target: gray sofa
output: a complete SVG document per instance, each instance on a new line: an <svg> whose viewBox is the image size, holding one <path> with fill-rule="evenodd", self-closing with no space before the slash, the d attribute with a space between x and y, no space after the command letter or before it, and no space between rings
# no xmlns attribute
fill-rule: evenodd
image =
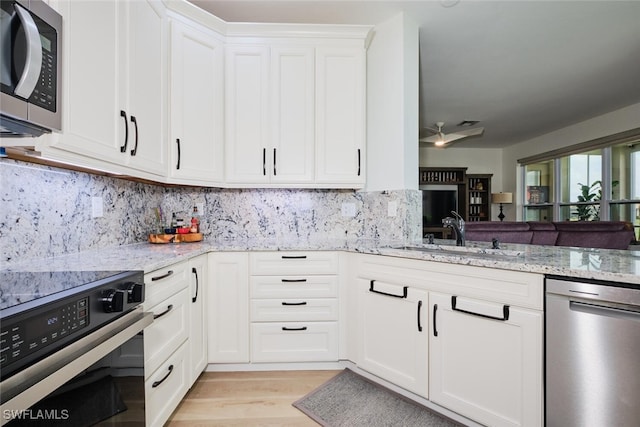
<svg viewBox="0 0 640 427"><path fill-rule="evenodd" d="M527 222L495 221L485 222L466 222L466 239L472 241L490 241L494 238L503 243L516 243L597 248L610 249L627 249L636 241L633 227L631 223L622 221L576 221L554 222L531 221Z"/></svg>

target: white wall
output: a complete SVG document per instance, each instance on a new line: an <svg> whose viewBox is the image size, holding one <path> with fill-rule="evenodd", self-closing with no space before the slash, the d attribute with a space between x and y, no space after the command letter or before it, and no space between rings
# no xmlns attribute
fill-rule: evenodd
<svg viewBox="0 0 640 427"><path fill-rule="evenodd" d="M417 189L418 181L418 81L418 26L401 13L375 26L367 57L367 191L374 191L404 189Z"/></svg>

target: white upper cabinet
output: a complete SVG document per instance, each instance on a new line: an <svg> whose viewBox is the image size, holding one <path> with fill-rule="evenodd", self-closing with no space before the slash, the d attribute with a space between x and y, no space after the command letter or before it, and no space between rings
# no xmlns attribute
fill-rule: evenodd
<svg viewBox="0 0 640 427"><path fill-rule="evenodd" d="M123 26L119 15L126 3L111 1L96 2L74 1L68 0L55 3L64 20L63 45L63 87L64 91L63 104L63 134L56 135L52 146L83 155L115 163L125 163L127 155L120 151L124 144L124 128L129 125L119 116L121 108L118 88L120 83L119 70L120 61L119 36Z"/></svg>
<svg viewBox="0 0 640 427"><path fill-rule="evenodd" d="M133 168L161 175L166 175L167 156L165 139L166 131L166 89L168 85L167 78L166 41L166 11L159 0L127 1L127 36L121 50L127 52L126 68L127 78L120 86L127 88L121 103L129 115L129 165Z"/></svg>
<svg viewBox="0 0 640 427"><path fill-rule="evenodd" d="M306 37L295 31L284 30L275 37L267 30L263 34L258 27L252 37L232 37L233 44L226 45L225 72L225 181L230 186L337 188L362 188L365 182L365 82L366 72L364 34L345 39L325 28L322 37Z"/></svg>
<svg viewBox="0 0 640 427"><path fill-rule="evenodd" d="M314 135L315 115L314 94L315 86L314 82L315 68L314 49L309 47L272 47L271 52L271 93L272 153L271 181L279 183L312 183L314 179Z"/></svg>
<svg viewBox="0 0 640 427"><path fill-rule="evenodd" d="M316 181L321 184L352 184L357 187L365 184L365 99L366 87L365 76L366 72L365 53L364 48L351 48L319 47L316 53Z"/></svg>
<svg viewBox="0 0 640 427"><path fill-rule="evenodd" d="M63 133L54 137L51 144L54 156L58 153L65 158L64 151L126 168L118 171L133 169L161 176L166 174L166 152L163 137L165 107L166 78L164 5L156 0L143 0L134 2L104 1L97 2L75 1L62 1L53 3L63 16L65 24L64 41L64 114ZM95 166L96 162L89 161L87 166Z"/></svg>
<svg viewBox="0 0 640 427"><path fill-rule="evenodd" d="M171 18L171 36L170 103L169 174L173 183L218 184L223 183L224 161L223 155L224 135L224 92L223 83L224 45L221 37L215 32L186 23L176 16Z"/></svg>
<svg viewBox="0 0 640 427"><path fill-rule="evenodd" d="M269 50L267 46L230 45L226 47L225 64L225 137L226 181L231 184L242 183L268 183L270 177L267 156L272 152L267 148L271 145L269 141Z"/></svg>

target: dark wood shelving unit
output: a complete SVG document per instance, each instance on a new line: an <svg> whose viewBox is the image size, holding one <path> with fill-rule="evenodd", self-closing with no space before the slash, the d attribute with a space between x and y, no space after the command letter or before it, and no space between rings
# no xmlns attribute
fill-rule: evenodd
<svg viewBox="0 0 640 427"><path fill-rule="evenodd" d="M467 186L466 198L467 206L467 213L466 220L470 222L487 221L491 221L491 182L492 174L466 174Z"/></svg>

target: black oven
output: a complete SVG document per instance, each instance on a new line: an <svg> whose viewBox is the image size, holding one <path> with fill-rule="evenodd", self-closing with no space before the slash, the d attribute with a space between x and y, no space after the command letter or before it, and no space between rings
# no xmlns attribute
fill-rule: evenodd
<svg viewBox="0 0 640 427"><path fill-rule="evenodd" d="M141 304L144 300L144 279L142 270L119 272L0 272L0 425L87 426L107 420L112 424L116 419L131 425L144 425L144 362L143 329L153 321L152 313L144 313Z"/></svg>

